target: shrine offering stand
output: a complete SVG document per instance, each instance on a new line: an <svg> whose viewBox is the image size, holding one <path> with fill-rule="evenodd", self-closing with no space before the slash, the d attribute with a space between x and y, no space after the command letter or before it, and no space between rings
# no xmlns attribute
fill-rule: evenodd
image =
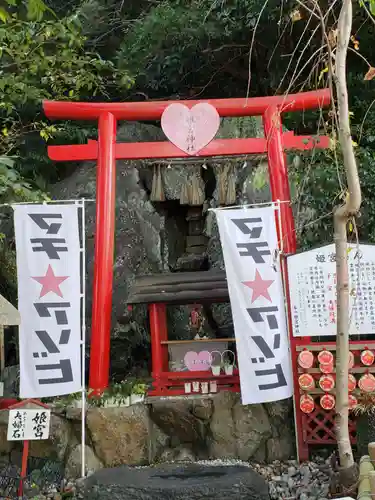
<svg viewBox="0 0 375 500"><path fill-rule="evenodd" d="M239 392L239 378L238 369L234 369L232 375L227 375L221 371L219 375L213 375L212 370L172 371L169 366L169 350L172 346L181 345L204 346L205 351L210 343L213 347L212 351L216 350L217 344L226 344L236 342L234 337L229 338L169 340L167 328L167 305L208 304L219 302L229 302L229 298L225 272L204 271L200 272L161 274L137 277L131 290L128 301L129 305L148 304L151 339L153 389L149 392L149 396L186 395L186 383L196 387L204 382L217 389L213 391L208 388L208 392L217 392L223 390ZM204 392L193 388L191 392Z"/></svg>

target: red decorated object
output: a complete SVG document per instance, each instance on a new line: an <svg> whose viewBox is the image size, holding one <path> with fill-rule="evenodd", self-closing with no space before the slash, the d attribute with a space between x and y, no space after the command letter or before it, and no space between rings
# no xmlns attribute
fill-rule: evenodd
<svg viewBox="0 0 375 500"><path fill-rule="evenodd" d="M303 413L308 414L309 414L313 412L315 407L315 403L313 397L309 395L302 395L300 398L300 408Z"/></svg>
<svg viewBox="0 0 375 500"><path fill-rule="evenodd" d="M307 373L306 373L299 375L299 386L300 386L302 390L310 390L314 388L315 386L315 382L313 376Z"/></svg>
<svg viewBox="0 0 375 500"><path fill-rule="evenodd" d="M320 399L320 403L321 407L325 410L332 410L335 406L335 397L331 394L324 394Z"/></svg>
<svg viewBox="0 0 375 500"><path fill-rule="evenodd" d="M375 391L375 376L370 373L366 373L368 374L365 374L359 379L358 384L359 387L363 392L370 393Z"/></svg>
<svg viewBox="0 0 375 500"><path fill-rule="evenodd" d="M371 350L367 349L363 351L362 350L360 357L361 363L366 366L370 366L373 365L375 358L374 354Z"/></svg>
<svg viewBox="0 0 375 500"><path fill-rule="evenodd" d="M328 363L330 364L320 364L319 367L320 371L325 374L328 374L333 373L334 369L334 367L333 363Z"/></svg>
<svg viewBox="0 0 375 500"><path fill-rule="evenodd" d="M319 385L322 390L328 392L334 389L335 385L335 380L333 376L328 374L326 375L322 375L319 380Z"/></svg>
<svg viewBox="0 0 375 500"><path fill-rule="evenodd" d="M321 365L333 365L334 361L334 358L333 353L325 349L323 351L319 352L318 356L318 360Z"/></svg>
<svg viewBox="0 0 375 500"><path fill-rule="evenodd" d="M297 372L295 397L296 405L296 432L298 445L299 459L303 461L308 459L310 450L315 446L337 445L335 433L335 409L330 410L326 410L322 408L318 399L312 412L308 414L303 412L299 407L299 401L300 397L303 393L298 384L298 376L302 373L301 369L296 362ZM335 358L336 342L311 342L308 337L297 338L296 345L296 352L295 359L297 360L299 353L306 349L311 350L316 355L324 349L332 351ZM350 343L351 358L359 360L361 352L366 349L375 351L375 340L367 340L363 342L352 340ZM349 415L349 433L351 442L355 447L356 441L356 416L352 411ZM357 377L363 375L363 368L357 364L353 366L350 374L348 374L348 388L351 389L353 385L353 381L352 377ZM349 394L349 405L352 409L357 403L357 398L354 392ZM311 374L315 376L319 371L314 367L303 372ZM375 373L375 363L368 368L368 373Z"/></svg>
<svg viewBox="0 0 375 500"><path fill-rule="evenodd" d="M298 356L298 365L302 368L307 369L312 367L314 363L314 356L312 352L308 350L303 350L305 351L300 352Z"/></svg>
<svg viewBox="0 0 375 500"><path fill-rule="evenodd" d="M353 392L355 389L357 385L357 382L355 376L351 374L349 374L348 379L348 388L349 392Z"/></svg>

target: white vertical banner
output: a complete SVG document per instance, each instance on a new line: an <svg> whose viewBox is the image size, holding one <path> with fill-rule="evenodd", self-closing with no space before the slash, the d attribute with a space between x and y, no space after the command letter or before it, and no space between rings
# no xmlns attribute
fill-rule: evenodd
<svg viewBox="0 0 375 500"><path fill-rule="evenodd" d="M276 401L291 397L293 393L293 380L285 313L284 297L280 264L274 206L249 209L223 209L215 210L217 218L225 266L236 340L242 400L242 404L252 404Z"/></svg>
<svg viewBox="0 0 375 500"><path fill-rule="evenodd" d="M78 213L78 205L18 205L14 206L14 216L17 258L18 290L18 307L21 317L19 332L20 366L20 398L38 398L62 395L80 391L82 385L81 370L81 294L80 247Z"/></svg>

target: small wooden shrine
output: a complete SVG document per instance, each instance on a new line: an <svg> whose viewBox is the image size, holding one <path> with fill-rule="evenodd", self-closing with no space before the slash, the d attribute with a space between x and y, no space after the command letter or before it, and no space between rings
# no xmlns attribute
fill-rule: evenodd
<svg viewBox="0 0 375 500"><path fill-rule="evenodd" d="M150 396L180 395L194 393L206 394L226 390L236 392L240 391L238 369L234 366L236 357L235 350L235 338L201 338L198 332L199 328L192 328L192 338L181 340L169 340L167 328L167 306L172 305L196 305L223 302L229 302L229 298L225 271L197 271L143 276L137 277L131 290L128 301L129 305L148 304L151 339L153 389L149 392ZM198 308L192 307L192 324ZM227 354L227 364L223 361Z"/></svg>

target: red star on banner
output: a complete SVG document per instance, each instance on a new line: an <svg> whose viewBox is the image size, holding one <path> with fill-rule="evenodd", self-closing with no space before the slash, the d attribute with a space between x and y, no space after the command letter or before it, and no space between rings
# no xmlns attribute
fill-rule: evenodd
<svg viewBox="0 0 375 500"><path fill-rule="evenodd" d="M63 277L59 277L55 276L51 265L49 265L45 276L39 277L31 277L35 280L41 284L42 288L40 294L40 298L44 296L50 292L54 293L60 297L64 297L60 289L60 284L66 280L68 276Z"/></svg>
<svg viewBox="0 0 375 500"><path fill-rule="evenodd" d="M263 280L258 270L256 270L255 280L251 281L241 282L246 286L253 290L252 299L252 304L257 298L262 296L271 302L272 302L268 289L272 284L275 280Z"/></svg>

